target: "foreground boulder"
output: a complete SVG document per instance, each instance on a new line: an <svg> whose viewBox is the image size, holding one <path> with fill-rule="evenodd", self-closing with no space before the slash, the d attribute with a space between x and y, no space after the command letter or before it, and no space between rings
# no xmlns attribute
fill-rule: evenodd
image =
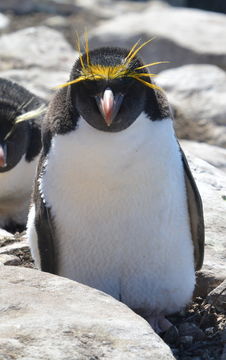
<svg viewBox="0 0 226 360"><path fill-rule="evenodd" d="M50 359L58 360L69 359L89 360L94 359L146 360L150 359L161 360L175 359L168 347L154 332L147 322L135 314L127 307L104 293L64 278L29 269L4 266L0 266L1 275L0 284L1 289L0 298L0 308L2 316L0 327L0 360L13 359L21 360L27 359L31 360Z"/></svg>
<svg viewBox="0 0 226 360"><path fill-rule="evenodd" d="M165 90L168 98L173 110L175 119L175 126L178 138L182 138L205 142L219 146L226 147L226 104L225 100L226 96L226 73L216 66L210 65L188 65L173 69L162 71L156 79L157 84Z"/></svg>

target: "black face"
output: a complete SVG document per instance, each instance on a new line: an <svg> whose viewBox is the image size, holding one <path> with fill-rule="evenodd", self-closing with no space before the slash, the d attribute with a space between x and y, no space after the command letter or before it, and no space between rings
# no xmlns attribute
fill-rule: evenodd
<svg viewBox="0 0 226 360"><path fill-rule="evenodd" d="M72 85L71 86L71 99L72 103L82 117L93 127L103 131L114 132L123 130L129 127L137 118L144 109L146 100L146 87L135 79L128 77L123 78L94 80L85 80ZM128 51L121 49L116 49L107 48L103 49L96 50L90 53L91 63L95 65L110 66L115 66L120 65L128 53ZM106 118L104 118L100 104L106 89L108 90L114 100L113 112L114 112L110 123L107 123ZM80 68L80 64L78 61L72 71L71 78L74 79L78 76ZM131 66L135 68L143 64L136 58Z"/></svg>
<svg viewBox="0 0 226 360"><path fill-rule="evenodd" d="M15 167L25 153L28 145L29 125L26 121L19 123L15 125L16 112L12 109L5 108L2 106L0 114L0 145L1 149L0 158L0 172L4 172L9 170Z"/></svg>

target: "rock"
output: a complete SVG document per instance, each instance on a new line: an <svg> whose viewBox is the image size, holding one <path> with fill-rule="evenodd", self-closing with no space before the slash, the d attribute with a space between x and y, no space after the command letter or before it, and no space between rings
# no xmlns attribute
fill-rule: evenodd
<svg viewBox="0 0 226 360"><path fill-rule="evenodd" d="M176 326L171 326L162 336L163 340L168 344L170 345L175 344L178 342L179 335L178 332L178 328L177 330Z"/></svg>
<svg viewBox="0 0 226 360"><path fill-rule="evenodd" d="M20 250L21 251L25 251L29 250L29 246L27 240L23 238L21 241L12 241L4 246L0 247L0 254L12 254Z"/></svg>
<svg viewBox="0 0 226 360"><path fill-rule="evenodd" d="M0 39L0 45L1 51L0 58L1 62L0 67L0 76L9 78L19 83L39 96L45 98L49 96L53 91L52 87L68 81L71 69L77 54L59 32L44 26L33 28L27 28L11 34L3 35Z"/></svg>
<svg viewBox="0 0 226 360"><path fill-rule="evenodd" d="M180 343L183 344L189 345L192 344L193 340L193 336L188 336L189 335L185 336L181 336L180 339Z"/></svg>
<svg viewBox="0 0 226 360"><path fill-rule="evenodd" d="M93 13L99 16L103 19L109 19L113 18L122 14L127 14L132 12L137 13L146 9L147 5L148 4L144 2L130 1L114 1L114 5L112 1L113 0L76 0L76 4L83 8L88 10L89 12L91 8Z"/></svg>
<svg viewBox="0 0 226 360"><path fill-rule="evenodd" d="M10 265L17 266L21 264L21 261L17 256L4 254L0 254L0 263L1 263L5 265Z"/></svg>
<svg viewBox="0 0 226 360"><path fill-rule="evenodd" d="M203 201L205 225L205 251L204 264L202 270L197 273L197 283L196 296L203 296L205 297L210 289L212 290L211 285L213 286L219 285L226 277L226 269L225 265L226 257L226 224L225 220L226 208L226 174L204 161L193 156L185 152L187 157L193 174L200 192Z"/></svg>
<svg viewBox="0 0 226 360"><path fill-rule="evenodd" d="M183 149L187 152L188 152L201 159L204 160L210 164L223 171L226 172L226 149L224 149L220 147L211 145L204 143L199 143L194 141L186 140L180 140L180 143Z"/></svg>
<svg viewBox="0 0 226 360"><path fill-rule="evenodd" d="M203 331L196 325L193 323L185 322L181 324L180 324L178 329L180 337L186 337L188 336L196 339L196 341L201 340L203 340L205 337L205 335Z"/></svg>
<svg viewBox="0 0 226 360"><path fill-rule="evenodd" d="M14 239L14 235L11 233L1 228L0 229L0 247L4 245L6 245L4 244L11 240Z"/></svg>
<svg viewBox="0 0 226 360"><path fill-rule="evenodd" d="M225 312L226 310L226 280L224 280L220 285L209 293L206 300L208 304L214 304L215 308L220 312Z"/></svg>
<svg viewBox="0 0 226 360"><path fill-rule="evenodd" d="M172 106L175 118L175 126L178 138L195 140L221 146L226 147L226 104L225 100L226 94L226 73L217 67L212 65L189 65L161 72L156 80L157 84L165 90L170 103Z"/></svg>
<svg viewBox="0 0 226 360"><path fill-rule="evenodd" d="M10 22L9 18L5 15L1 13L0 14L0 31L3 30L4 30L8 27Z"/></svg>
<svg viewBox="0 0 226 360"><path fill-rule="evenodd" d="M21 15L27 15L31 13L37 12L41 12L53 14L61 14L65 16L71 15L74 12L78 11L78 7L73 4L68 4L62 1L54 1L50 0L46 1L32 0L21 0L18 4L18 0L8 0L7 2L3 0L0 4L0 11L5 11L10 12L14 14Z"/></svg>
<svg viewBox="0 0 226 360"><path fill-rule="evenodd" d="M52 359L58 360L69 359L89 360L94 359L118 360L137 359L141 360L145 359L166 360L175 359L168 347L154 332L147 322L121 303L109 296L96 290L67 279L35 270L20 268L7 267L1 267L0 289L0 309L3 320L0 325L0 358L3 360L15 358L21 360L27 359L31 360Z"/></svg>
<svg viewBox="0 0 226 360"><path fill-rule="evenodd" d="M206 297L208 293L209 293L225 280L225 272L221 273L217 273L217 268L215 268L215 262L213 261L212 269L210 269L211 265L208 266L208 268L204 265L203 269L197 272L196 277L196 286L194 294L194 298L199 296ZM205 248L205 252L208 251Z"/></svg>
<svg viewBox="0 0 226 360"><path fill-rule="evenodd" d="M226 56L225 40L222 34L226 33L226 19L225 15L191 9L179 8L171 7L158 2L147 2L145 10L135 13L123 14L101 24L90 33L92 47L111 45L118 46L130 47L140 38L144 41L154 36L158 38L153 44L145 47L142 52L144 58L147 63L162 60L168 60L172 63L162 66L157 69L163 69L171 67L177 67L185 64L198 63L204 63L214 64L226 69Z"/></svg>
<svg viewBox="0 0 226 360"><path fill-rule="evenodd" d="M226 358L226 327L223 331L221 338L223 343L224 343L224 346L223 351L221 356L221 360L225 360Z"/></svg>

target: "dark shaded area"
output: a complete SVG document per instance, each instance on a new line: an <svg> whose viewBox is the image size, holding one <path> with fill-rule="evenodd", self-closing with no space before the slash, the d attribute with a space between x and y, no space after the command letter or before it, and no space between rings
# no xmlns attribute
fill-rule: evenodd
<svg viewBox="0 0 226 360"><path fill-rule="evenodd" d="M184 1L186 6L190 8L196 8L211 11L226 13L226 4L225 0L186 0L188 1Z"/></svg>
<svg viewBox="0 0 226 360"><path fill-rule="evenodd" d="M196 8L204 10L217 12L226 13L226 1L224 0L176 0L164 0L168 3L173 6L179 6L191 8ZM150 0L148 0L130 0L128 1L146 2Z"/></svg>
<svg viewBox="0 0 226 360"><path fill-rule="evenodd" d="M198 297L194 299L193 303L180 313L174 315L168 316L168 318L174 326L161 335L163 339L171 348L174 355L177 360L191 360L195 359L206 360L218 360L223 359L221 356L223 351L224 341L221 335L225 327L225 323L226 319L225 315L219 312L214 305L208 304L205 298Z"/></svg>
<svg viewBox="0 0 226 360"><path fill-rule="evenodd" d="M71 15L72 13L76 13L80 8L72 4L68 4L63 2L59 3L51 0L46 1L32 0L20 0L22 1L14 0L8 0L6 1L0 1L0 12L10 12L16 15L27 15L33 13L45 13L57 15L56 14L67 16Z"/></svg>

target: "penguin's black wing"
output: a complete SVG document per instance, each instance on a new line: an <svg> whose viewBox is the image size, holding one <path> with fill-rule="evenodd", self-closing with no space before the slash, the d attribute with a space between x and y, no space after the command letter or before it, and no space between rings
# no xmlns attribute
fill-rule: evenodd
<svg viewBox="0 0 226 360"><path fill-rule="evenodd" d="M39 161L33 195L33 200L35 204L36 212L35 221L35 225L38 238L38 245L41 261L41 270L55 274L57 273L56 241L55 240L56 236L53 219L51 212L51 208L47 206L44 197L40 192L39 182L41 177L45 175L45 168L44 164L51 147L51 141L54 136L58 134L64 134L76 128L77 118L76 108L72 112L70 97L70 88L63 88L57 92L50 103L45 117L42 124L42 149Z"/></svg>
<svg viewBox="0 0 226 360"><path fill-rule="evenodd" d="M51 214L51 209L46 205L45 200L40 192L39 184L39 180L44 170L42 167L44 157L42 153L41 155L37 171L37 174L35 183L33 196L33 200L35 204L35 226L38 239L38 247L40 256L41 264L41 270L47 272L55 274L57 273L56 264L56 260L54 252L54 228L52 219Z"/></svg>
<svg viewBox="0 0 226 360"><path fill-rule="evenodd" d="M194 248L195 265L195 269L198 270L202 267L204 255L204 242L205 238L204 225L204 221L202 201L197 187L189 166L185 155L180 147L184 171L187 196L188 209L190 218L190 222L192 237Z"/></svg>

